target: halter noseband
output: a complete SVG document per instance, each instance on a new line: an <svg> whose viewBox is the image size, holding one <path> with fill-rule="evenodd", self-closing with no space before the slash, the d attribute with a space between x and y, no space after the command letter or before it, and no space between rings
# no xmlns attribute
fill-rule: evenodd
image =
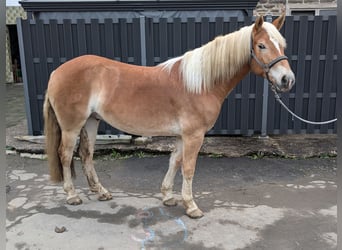
<svg viewBox="0 0 342 250"><path fill-rule="evenodd" d="M269 78L269 72L272 67L277 63L283 60L287 60L288 58L288 57L284 55L276 58L267 64L266 64L262 62L256 57L253 46L253 39L251 36L251 43L250 47L251 51L251 58L252 58L257 62L259 66L261 66L266 74L267 80L268 80L270 84L271 82Z"/></svg>

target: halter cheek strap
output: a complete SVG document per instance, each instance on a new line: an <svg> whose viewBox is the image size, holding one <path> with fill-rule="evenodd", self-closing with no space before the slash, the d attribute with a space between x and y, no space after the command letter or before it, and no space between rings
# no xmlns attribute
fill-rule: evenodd
<svg viewBox="0 0 342 250"><path fill-rule="evenodd" d="M262 62L256 57L255 52L253 46L253 40L251 37L251 42L250 46L251 50L251 58L252 58L257 62L259 66L261 66L266 74L267 80L271 83L269 76L269 72L272 67L277 63L283 60L287 60L289 58L285 55L277 57L267 64L266 64Z"/></svg>

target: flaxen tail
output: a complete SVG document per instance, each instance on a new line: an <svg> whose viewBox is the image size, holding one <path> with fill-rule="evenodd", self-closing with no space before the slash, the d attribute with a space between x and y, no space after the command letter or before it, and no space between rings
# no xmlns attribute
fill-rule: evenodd
<svg viewBox="0 0 342 250"><path fill-rule="evenodd" d="M43 111L44 113L44 123L45 145L45 150L48 158L48 162L51 181L56 182L60 182L64 180L63 175L63 169L59 155L58 151L61 141L61 130L59 125L54 111L51 105L49 100L48 93L46 93L45 98ZM71 166L71 172L73 177L75 177L75 173L73 161L72 159Z"/></svg>

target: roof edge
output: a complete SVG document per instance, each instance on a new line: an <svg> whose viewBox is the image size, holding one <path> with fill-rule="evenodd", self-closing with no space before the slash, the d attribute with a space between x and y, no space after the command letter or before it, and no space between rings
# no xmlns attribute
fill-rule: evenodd
<svg viewBox="0 0 342 250"><path fill-rule="evenodd" d="M96 1L92 0L90 1L86 0L81 1L75 0L71 1L55 0L46 1L28 0L24 0L19 2L21 4L25 11L36 12L50 12L95 11L133 11L156 10L250 10L256 7L258 0L233 1L215 0L211 1L197 0L185 0L187 1L178 0L170 1L172 0L162 1L164 0L148 1L144 0L140 1Z"/></svg>

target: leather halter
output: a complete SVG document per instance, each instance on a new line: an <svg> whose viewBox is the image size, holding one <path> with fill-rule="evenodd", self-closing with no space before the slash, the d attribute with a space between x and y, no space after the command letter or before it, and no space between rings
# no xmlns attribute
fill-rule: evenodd
<svg viewBox="0 0 342 250"><path fill-rule="evenodd" d="M250 46L251 54L251 58L252 58L257 62L259 66L261 66L266 74L267 79L271 84L271 80L269 78L269 72L272 67L277 63L283 60L287 60L289 58L285 55L277 57L267 64L266 64L262 62L256 57L255 52L253 46L253 39L251 36L251 42Z"/></svg>

